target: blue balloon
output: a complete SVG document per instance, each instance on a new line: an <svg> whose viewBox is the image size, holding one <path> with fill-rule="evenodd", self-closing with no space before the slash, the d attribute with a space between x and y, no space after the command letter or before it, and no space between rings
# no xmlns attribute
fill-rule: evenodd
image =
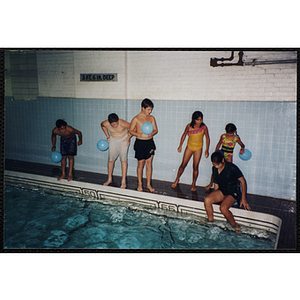
<svg viewBox="0 0 300 300"><path fill-rule="evenodd" d="M97 148L101 151L104 151L108 149L109 145L108 141L103 139L99 140L97 144Z"/></svg>
<svg viewBox="0 0 300 300"><path fill-rule="evenodd" d="M53 162L57 163L61 161L62 160L62 156L60 152L56 151L54 151L52 152L50 157Z"/></svg>
<svg viewBox="0 0 300 300"><path fill-rule="evenodd" d="M142 132L147 135L151 134L153 131L153 125L151 123L147 122L143 124L141 130L142 128Z"/></svg>
<svg viewBox="0 0 300 300"><path fill-rule="evenodd" d="M243 160L247 161L247 160L251 159L252 155L252 154L248 149L244 149L244 154L240 154L239 152L239 157Z"/></svg>

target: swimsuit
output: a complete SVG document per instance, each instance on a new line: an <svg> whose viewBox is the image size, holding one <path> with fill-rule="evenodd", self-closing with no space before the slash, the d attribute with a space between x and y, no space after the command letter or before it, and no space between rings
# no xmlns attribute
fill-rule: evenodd
<svg viewBox="0 0 300 300"><path fill-rule="evenodd" d="M75 134L69 138L67 138L61 137L60 150L62 156L66 156L68 155L73 156L77 155L77 145L76 136Z"/></svg>
<svg viewBox="0 0 300 300"><path fill-rule="evenodd" d="M219 185L219 189L223 194L225 196L231 195L233 198L237 200L238 204L240 204L241 199L242 195L239 178L243 177L242 173L238 167L232 163L225 161L225 166L219 175L217 168L213 167L212 169L213 173L213 182Z"/></svg>
<svg viewBox="0 0 300 300"><path fill-rule="evenodd" d="M204 129L207 127L204 125L198 129L192 130L187 133L188 137L187 145L193 152L203 147L203 143Z"/></svg>
<svg viewBox="0 0 300 300"><path fill-rule="evenodd" d="M124 137L118 139L111 136L110 135L109 142L109 161L115 161L120 155L120 161L127 161L127 157L128 149L127 143L125 140L128 136L128 134L125 134Z"/></svg>
<svg viewBox="0 0 300 300"><path fill-rule="evenodd" d="M222 137L222 145L221 150L223 151L225 160L227 160L233 156L233 151L237 141L237 136L233 136L235 137L232 139L228 139L226 136L226 134L223 134Z"/></svg>
<svg viewBox="0 0 300 300"><path fill-rule="evenodd" d="M144 140L136 139L134 146L135 154L135 158L139 160L149 159L151 156L155 154L156 147L154 142L153 139L148 140Z"/></svg>

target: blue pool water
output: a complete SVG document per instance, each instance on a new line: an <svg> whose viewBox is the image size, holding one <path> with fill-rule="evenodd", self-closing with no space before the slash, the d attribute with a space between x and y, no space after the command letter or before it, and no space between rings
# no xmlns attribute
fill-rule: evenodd
<svg viewBox="0 0 300 300"><path fill-rule="evenodd" d="M113 201L97 202L78 194L71 195L38 188L29 188L8 185L5 189L4 249L11 249L274 249L276 235L263 230L242 228L243 234L236 234L228 223L219 221L209 224L198 224L199 218L159 209L147 209L124 203L124 207Z"/></svg>

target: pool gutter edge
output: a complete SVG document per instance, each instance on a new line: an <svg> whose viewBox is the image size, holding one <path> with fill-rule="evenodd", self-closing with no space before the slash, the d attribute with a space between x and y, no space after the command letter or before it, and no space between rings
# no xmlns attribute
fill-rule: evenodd
<svg viewBox="0 0 300 300"><path fill-rule="evenodd" d="M16 181L26 184L53 189L59 191L69 191L93 197L96 199L103 199L107 198L122 201L133 202L155 208L165 209L177 212L192 214L204 218L206 217L206 213L203 202L192 200L172 197L153 193L141 192L133 190L116 188L117 187L106 186L90 183L75 181L68 181L64 179L60 181L53 177L38 175L27 173L5 170L4 174L6 182L11 182L16 183ZM276 234L275 250L277 248L282 222L282 220L276 216L269 214L245 210L237 208L231 208L231 212L233 213L238 224L241 224L246 226L268 230ZM219 210L219 205L213 205L215 219L224 221L226 220Z"/></svg>

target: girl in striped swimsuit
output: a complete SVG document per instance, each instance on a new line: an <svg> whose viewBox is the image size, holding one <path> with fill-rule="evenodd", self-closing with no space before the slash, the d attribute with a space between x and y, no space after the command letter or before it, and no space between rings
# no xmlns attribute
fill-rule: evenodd
<svg viewBox="0 0 300 300"><path fill-rule="evenodd" d="M226 125L225 129L226 133L221 135L221 136L217 145L216 146L215 151L221 152L223 154L225 161L230 162L232 163L233 153L236 143L237 143L241 146L240 153L241 155L242 153L243 155L245 146L242 142L240 138L237 133L237 129L235 125L231 123L230 123ZM208 190L212 187L213 183L213 177L211 174L211 180L209 184L204 188ZM221 150L218 149L221 147Z"/></svg>

